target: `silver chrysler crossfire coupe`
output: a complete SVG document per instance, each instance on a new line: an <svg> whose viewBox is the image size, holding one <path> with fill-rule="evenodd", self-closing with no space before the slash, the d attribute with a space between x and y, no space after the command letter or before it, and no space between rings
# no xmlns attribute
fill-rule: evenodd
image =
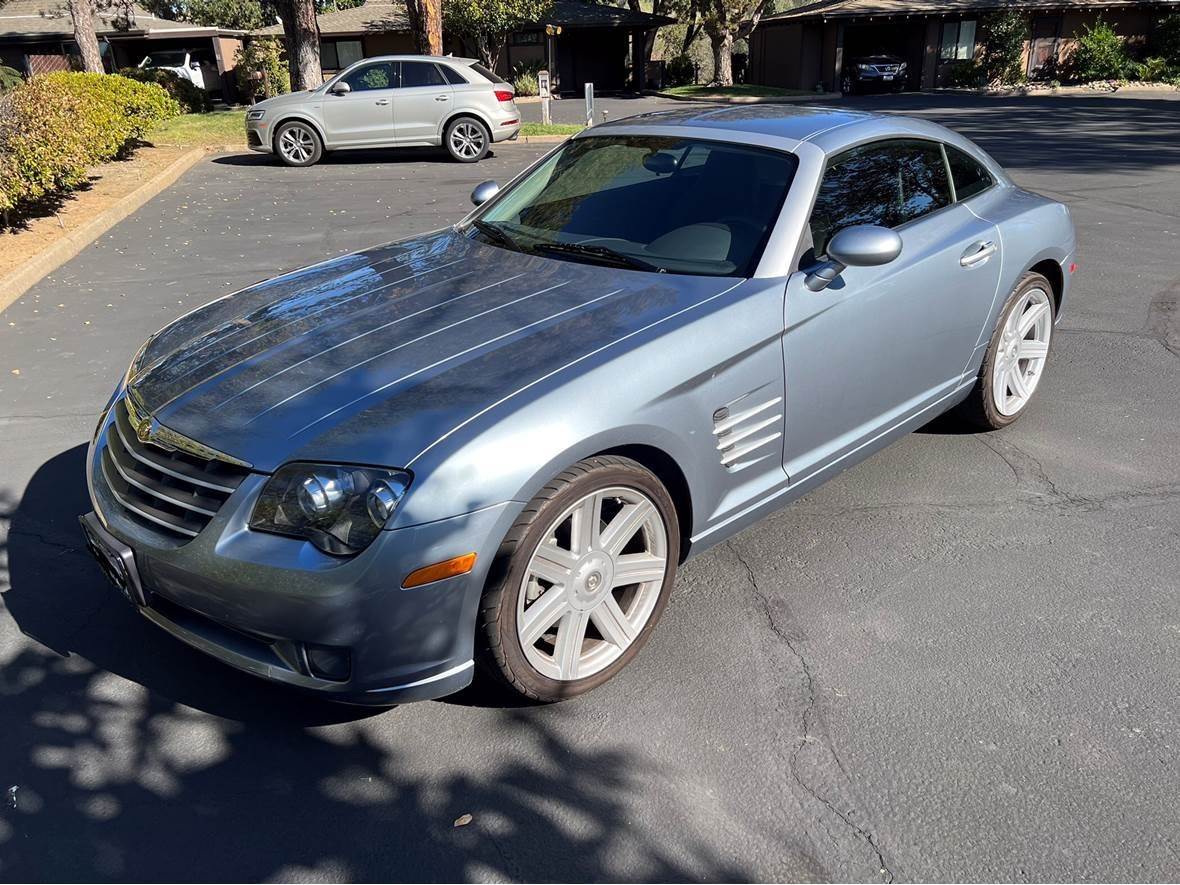
<svg viewBox="0 0 1180 885"><path fill-rule="evenodd" d="M478 208L457 226L312 265L213 301L159 331L140 349L102 415L87 460L92 511L81 519L90 545L104 570L143 615L182 640L239 669L345 701L384 704L444 696L485 675L536 701L554 701L587 691L622 671L648 639L669 599L678 565L947 410L981 429L1004 427L1025 412L1040 381L1075 266L1075 233L1066 207L1017 187L986 153L950 130L917 120L835 110L758 105L654 113L594 127L559 146L501 190L489 181L472 193Z"/></svg>

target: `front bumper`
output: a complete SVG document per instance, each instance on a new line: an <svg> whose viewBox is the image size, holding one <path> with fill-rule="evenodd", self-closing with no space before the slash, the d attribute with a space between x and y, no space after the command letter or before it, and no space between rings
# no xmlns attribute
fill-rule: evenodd
<svg viewBox="0 0 1180 885"><path fill-rule="evenodd" d="M107 417L87 456L88 483L94 512L83 517L88 532L133 565L138 586L125 594L146 618L188 644L236 668L270 680L313 691L346 702L384 705L440 697L463 688L471 681L478 604L489 567L517 509L509 502L449 519L382 532L370 547L350 560L330 557L303 541L249 530L247 521L267 476L250 474L197 536L184 544L133 518L114 498L99 463L111 422ZM473 551L478 555L472 573L408 590L401 588L403 577L416 568ZM308 659L316 648L345 654L349 663L346 678L328 679L316 674Z"/></svg>
<svg viewBox="0 0 1180 885"><path fill-rule="evenodd" d="M270 132L269 121L265 119L257 121L246 120L246 135L247 145L250 150L266 153L273 153L272 133Z"/></svg>

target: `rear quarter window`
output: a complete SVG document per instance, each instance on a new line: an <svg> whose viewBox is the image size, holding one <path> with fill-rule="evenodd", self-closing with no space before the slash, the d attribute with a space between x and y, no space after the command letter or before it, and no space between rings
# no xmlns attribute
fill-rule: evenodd
<svg viewBox="0 0 1180 885"><path fill-rule="evenodd" d="M469 65L470 69L488 81L495 83L508 83L505 79L481 64L477 62Z"/></svg>
<svg viewBox="0 0 1180 885"><path fill-rule="evenodd" d="M985 191L994 184L994 179L982 164L962 151L949 145L944 145L957 199L962 201Z"/></svg>

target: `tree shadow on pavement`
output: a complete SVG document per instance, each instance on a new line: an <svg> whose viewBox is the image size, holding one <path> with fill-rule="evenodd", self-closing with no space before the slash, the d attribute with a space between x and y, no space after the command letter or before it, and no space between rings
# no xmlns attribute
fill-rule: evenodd
<svg viewBox="0 0 1180 885"><path fill-rule="evenodd" d="M0 808L0 880L245 881L269 879L462 881L472 879L600 880L639 877L650 880L745 880L750 873L700 846L686 856L628 826L628 797L664 789L645 776L648 765L625 750L577 745L556 733L560 708L484 711L447 707L451 717L494 716L496 741L509 741L513 750L497 770L472 769L461 757L443 767L418 764L431 737L414 707L381 711L330 704L238 673L189 649L139 617L108 587L85 551L75 517L89 507L81 482L85 449L81 445L53 458L38 470L18 504L0 501L0 521L8 523L0 579L6 609L21 630L37 642L0 631L0 704L5 728L0 750L3 804ZM469 813L471 823L457 828L453 821Z"/></svg>

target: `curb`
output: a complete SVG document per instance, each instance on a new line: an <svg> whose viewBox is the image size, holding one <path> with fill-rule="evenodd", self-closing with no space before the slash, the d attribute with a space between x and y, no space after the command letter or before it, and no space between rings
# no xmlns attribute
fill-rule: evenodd
<svg viewBox="0 0 1180 885"><path fill-rule="evenodd" d="M837 92L809 93L803 95L781 96L728 96L704 97L677 95L665 92L650 92L645 94L673 101L692 102L714 104L768 104L836 100L843 98L842 94Z"/></svg>
<svg viewBox="0 0 1180 885"><path fill-rule="evenodd" d="M554 144L563 142L567 140L577 133L572 133L568 135L550 135L528 136L521 135L515 141L503 141L495 144L494 147L498 147L510 144L526 145L531 144Z"/></svg>
<svg viewBox="0 0 1180 885"><path fill-rule="evenodd" d="M140 186L110 207L72 231L12 272L0 279L0 311L4 310L44 277L75 256L96 239L172 184L207 153L203 148L196 148L182 155L153 178Z"/></svg>

